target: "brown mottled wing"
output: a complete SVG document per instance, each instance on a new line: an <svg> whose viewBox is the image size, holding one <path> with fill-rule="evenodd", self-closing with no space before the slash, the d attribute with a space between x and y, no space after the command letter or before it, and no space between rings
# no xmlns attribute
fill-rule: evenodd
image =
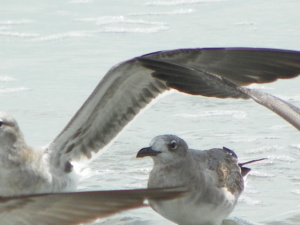
<svg viewBox="0 0 300 225"><path fill-rule="evenodd" d="M72 193L62 193L40 194L17 197L4 198L0 198L0 224L11 225L31 225L35 224L42 225L65 225L78 224L90 222L98 218L105 217L120 211L145 206L143 202L146 199L153 199L162 200L175 198L180 196L182 192L177 191L165 188L166 189L139 189L133 190L111 191L78 192Z"/></svg>
<svg viewBox="0 0 300 225"><path fill-rule="evenodd" d="M300 52L296 51L275 49L259 48L204 48L202 49L182 49L171 51L165 51L144 55L143 58L160 60L169 62L192 68L222 77L238 85L247 85L253 83L262 83L275 81L277 79L291 78L300 75Z"/></svg>
<svg viewBox="0 0 300 225"><path fill-rule="evenodd" d="M238 164L238 160L236 155L233 151L229 149L224 147L223 149L211 149L207 151L206 151L208 155L208 168L215 171L217 173L218 181L216 185L219 187L226 187L232 194L234 193L239 194L243 191L244 187L244 181L241 172L241 170Z"/></svg>
<svg viewBox="0 0 300 225"><path fill-rule="evenodd" d="M50 146L49 150L51 157L51 166L58 167L67 171L69 166L68 160L78 160L85 157L90 158L93 152L96 153L107 144L125 127L127 123L133 119L135 115L160 93L169 89L163 82L151 76L151 71L142 66L137 60L133 59L122 63L112 68L101 81L83 105L78 111L65 128L56 138Z"/></svg>

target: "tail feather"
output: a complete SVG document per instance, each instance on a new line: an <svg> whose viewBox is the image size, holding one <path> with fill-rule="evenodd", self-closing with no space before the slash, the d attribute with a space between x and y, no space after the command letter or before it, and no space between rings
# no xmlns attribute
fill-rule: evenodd
<svg viewBox="0 0 300 225"><path fill-rule="evenodd" d="M244 178L251 170L250 168L246 167L244 167L244 165L249 164L260 161L268 159L266 158L260 158L262 159L258 159L249 161L242 163L240 163L238 164L241 169L241 173Z"/></svg>

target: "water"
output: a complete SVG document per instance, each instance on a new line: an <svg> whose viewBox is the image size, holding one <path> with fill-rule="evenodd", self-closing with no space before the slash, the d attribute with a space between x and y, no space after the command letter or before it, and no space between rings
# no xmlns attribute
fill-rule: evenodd
<svg viewBox="0 0 300 225"><path fill-rule="evenodd" d="M33 0L22 3L13 0L1 2L0 13L0 88L1 110L11 112L17 119L30 145L41 145L51 142L81 105L108 69L116 63L140 55L159 50L195 47L218 47L223 46L264 47L300 50L299 33L299 1L254 1L162 0L130 1L112 0L108 1L84 0L56 1L37 1ZM88 166L79 189L122 189L146 187L147 178L152 166L151 159L136 160L135 155L140 148L148 145L153 136L172 132L184 138L192 148L203 149L225 146L235 150L242 161L264 157L269 157L267 161L251 165L252 171L248 178L247 187L238 205L230 218L240 224L285 224L300 224L300 180L299 169L300 147L298 131L269 111L251 101L233 100L223 100L190 96L174 93L159 100L127 127L118 137L108 151ZM122 213L100 221L95 224L124 224L128 225L153 224L165 225L172 224L147 207ZM294 104L300 106L299 77L290 81L282 81L272 84L257 86Z"/></svg>

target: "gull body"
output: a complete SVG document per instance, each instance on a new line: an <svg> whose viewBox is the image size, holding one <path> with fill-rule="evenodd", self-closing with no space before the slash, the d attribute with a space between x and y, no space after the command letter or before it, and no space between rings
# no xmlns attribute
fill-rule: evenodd
<svg viewBox="0 0 300 225"><path fill-rule="evenodd" d="M243 178L251 169L242 166L245 164L239 164L236 155L233 151L226 148L205 150L204 151L189 149L185 141L177 136L173 135L162 135L154 138L149 147L141 149L138 153L137 157L151 156L154 162L153 168L149 176L148 185L149 188L158 187L180 187L188 192L184 196L173 200L163 201L149 200L151 207L160 214L166 218L180 225L220 225L225 218L232 212L244 188L244 182Z"/></svg>
<svg viewBox="0 0 300 225"><path fill-rule="evenodd" d="M1 196L13 196L37 193L45 193L71 190L75 189L77 182L76 176L74 172L66 173L67 172L61 173L61 171L53 166L49 165L49 155L46 149L34 149L27 145L16 121L13 117L6 113L0 111L0 163L1 167L0 174L0 182L1 180L0 190Z"/></svg>

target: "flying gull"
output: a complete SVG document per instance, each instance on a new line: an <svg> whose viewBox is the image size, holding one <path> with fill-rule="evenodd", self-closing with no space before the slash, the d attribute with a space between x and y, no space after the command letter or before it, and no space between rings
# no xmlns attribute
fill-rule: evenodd
<svg viewBox="0 0 300 225"><path fill-rule="evenodd" d="M15 205L22 198L31 200L33 194L42 194L48 193L48 197L57 195L52 193L73 191L77 185L77 177L73 167L74 162L90 158L114 139L119 132L149 103L161 93L170 90L172 83L158 79L152 76L153 70L146 68L140 57L136 57L112 67L103 78L89 97L58 136L50 144L43 148L34 148L27 145L16 121L12 116L4 112L0 112L0 181L0 194L1 198L0 205L1 212L0 221L4 218L5 212L21 209L23 204ZM275 50L247 49L183 49L151 53L141 57L178 64L187 68L203 68L210 73L217 73L221 76L230 74L230 80L236 79L238 85L253 83L260 83L273 81L279 78L291 78L297 76L300 70L300 57L298 52ZM35 223L34 216L30 217L25 214L17 213L18 217L30 221L31 225ZM34 202L46 197L44 196L34 196ZM175 89L181 90L182 86L173 85ZM172 76L171 80L177 81L177 76ZM98 213L94 213L90 218L96 218ZM60 194L60 200L64 203L64 198ZM201 90L201 82L199 82L198 90ZM145 197L150 198L149 194L145 193ZM77 205L73 204L72 208L76 209ZM244 69L251 67L250 72ZM159 193L166 190L155 190ZM60 213L52 213L59 217ZM185 78L183 83L190 81ZM197 75L196 79L201 79ZM120 199L121 204L124 199ZM38 209L43 210L43 206ZM276 73L280 69L280 73Z"/></svg>
<svg viewBox="0 0 300 225"><path fill-rule="evenodd" d="M153 76L166 82L169 87L189 94L206 96L208 97L252 99L258 103L268 108L283 118L300 131L300 109L297 107L279 98L265 92L248 88L242 86L254 83L258 83L271 82L279 78L287 79L300 75L300 52L296 51L272 49L231 48L229 49L204 49L204 54L210 55L210 60L216 64L207 64L183 63L179 60L160 59L149 56L141 57L140 60L144 66L154 71ZM200 62L205 63L206 57L200 55ZM184 50L193 53L196 49L188 49Z"/></svg>
<svg viewBox="0 0 300 225"><path fill-rule="evenodd" d="M150 147L143 148L137 153L137 157L142 157L149 156L154 160L154 165L149 177L148 184L149 188L175 187L179 187L188 192L183 196L169 201L149 200L149 203L152 208L164 217L180 225L220 225L225 218L232 212L244 188L244 178L251 170L243 165L262 160L261 159L239 164L235 153L231 150L224 147L220 149L216 148L204 151L189 149L187 143L182 139L174 135L162 135L154 138L151 142Z"/></svg>

